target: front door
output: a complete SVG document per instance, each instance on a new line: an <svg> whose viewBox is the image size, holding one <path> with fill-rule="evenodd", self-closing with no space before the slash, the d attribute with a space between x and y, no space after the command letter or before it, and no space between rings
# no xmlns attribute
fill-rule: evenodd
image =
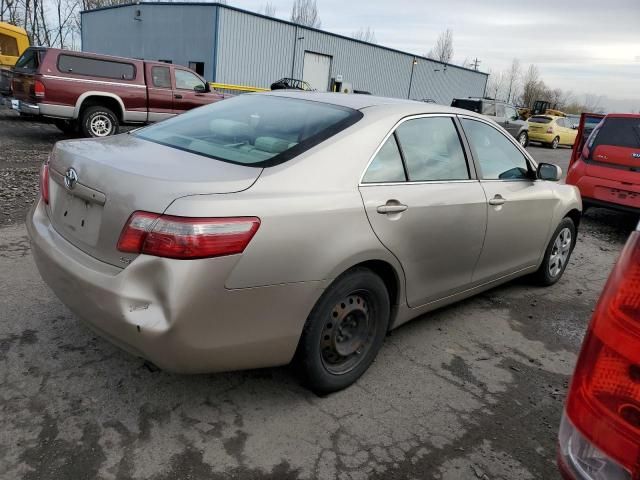
<svg viewBox="0 0 640 480"><path fill-rule="evenodd" d="M213 102L212 94L206 91L205 81L190 70L183 69L175 67L175 82L173 107L174 113L178 114Z"/></svg>
<svg viewBox="0 0 640 480"><path fill-rule="evenodd" d="M481 252L485 231L487 209L484 191L475 177L475 172L469 168L454 119L448 116L423 116L403 121L381 147L363 176L360 189L369 221L379 239L400 260L405 274L407 303L411 307L416 307L445 297L465 289L470 285L473 270Z"/></svg>
<svg viewBox="0 0 640 480"><path fill-rule="evenodd" d="M514 141L489 124L476 119L463 118L461 122L478 167L481 185L485 192L488 204L487 229L483 250L474 274L474 283L484 283L537 264L545 249L547 240L550 234L552 214L558 200L553 193L552 185L548 182L537 180L533 167Z"/></svg>
<svg viewBox="0 0 640 480"><path fill-rule="evenodd" d="M173 110L173 92L170 66L160 66L152 64L145 64L146 71L148 98L148 120L153 122L163 120L174 115Z"/></svg>

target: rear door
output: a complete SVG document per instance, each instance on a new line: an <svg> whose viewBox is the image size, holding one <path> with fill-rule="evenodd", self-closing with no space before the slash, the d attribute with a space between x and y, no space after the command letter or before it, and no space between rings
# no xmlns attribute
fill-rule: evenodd
<svg viewBox="0 0 640 480"><path fill-rule="evenodd" d="M465 289L471 281L473 269L479 257L485 232L487 208L484 192L467 160L459 135L459 123L451 116L434 115L409 118L400 123L379 149L362 178L360 190L371 226L380 240L401 262L406 278L406 295L409 306L415 307L437 300Z"/></svg>
<svg viewBox="0 0 640 480"><path fill-rule="evenodd" d="M174 67L173 113L178 114L213 102L211 93L206 92L207 88L203 79L193 72L187 69L183 69L178 67Z"/></svg>
<svg viewBox="0 0 640 480"><path fill-rule="evenodd" d="M163 65L145 64L145 68L148 98L148 117L149 121L161 121L174 115L173 108L173 99L174 95L172 82L171 67L168 65Z"/></svg>
<svg viewBox="0 0 640 480"><path fill-rule="evenodd" d="M480 182L488 200L487 212L487 229L483 250L473 276L474 282L484 283L521 270L536 265L545 248L550 229L555 204L560 201L555 197L551 183L537 180L533 166L511 138L506 136L488 122L464 117L461 121L479 170Z"/></svg>

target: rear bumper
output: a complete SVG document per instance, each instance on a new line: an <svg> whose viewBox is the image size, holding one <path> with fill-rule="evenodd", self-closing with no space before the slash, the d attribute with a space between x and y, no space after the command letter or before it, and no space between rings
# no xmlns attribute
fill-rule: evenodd
<svg viewBox="0 0 640 480"><path fill-rule="evenodd" d="M42 117L66 119L70 119L74 118L74 114L75 108L72 106L60 105L44 103L36 103L20 101L18 111L23 114L31 116Z"/></svg>
<svg viewBox="0 0 640 480"><path fill-rule="evenodd" d="M265 367L287 364L293 357L305 320L323 289L321 282L308 282L241 289L226 289L223 284L237 262L238 256L189 261L174 260L141 255L123 270L99 261L82 252L62 238L51 225L42 202L38 202L29 213L27 223L34 259L44 280L65 305L99 334L133 354L149 360L164 370L185 373L199 373Z"/></svg>
<svg viewBox="0 0 640 480"><path fill-rule="evenodd" d="M586 174L586 166L582 161L578 161L570 167L567 176L566 183L577 186L579 189L584 203L594 205L609 207L627 211L636 212L640 212L640 183L604 178L590 176Z"/></svg>

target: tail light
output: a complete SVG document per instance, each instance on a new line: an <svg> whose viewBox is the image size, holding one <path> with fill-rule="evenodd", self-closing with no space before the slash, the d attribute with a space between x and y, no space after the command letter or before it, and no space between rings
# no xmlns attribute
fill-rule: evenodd
<svg viewBox="0 0 640 480"><path fill-rule="evenodd" d="M163 215L139 211L133 213L121 233L117 246L118 250L128 253L137 253L177 259L194 259L215 257L242 253L258 229L261 221L255 217L209 218L194 218Z"/></svg>
<svg viewBox="0 0 640 480"><path fill-rule="evenodd" d="M49 204L49 166L47 161L42 166L40 172L40 176L39 181L40 191L42 199L45 203L45 204Z"/></svg>
<svg viewBox="0 0 640 480"><path fill-rule="evenodd" d="M609 278L594 314L579 357L566 404L566 415L560 437L560 462L578 471L586 471L590 475L576 477L591 479L623 479L640 478L640 231L636 231L631 236Z"/></svg>
<svg viewBox="0 0 640 480"><path fill-rule="evenodd" d="M40 98L44 98L45 94L45 85L39 80L35 80L34 87L34 93L35 97Z"/></svg>
<svg viewBox="0 0 640 480"><path fill-rule="evenodd" d="M548 127L546 131L547 134L553 134L553 127Z"/></svg>

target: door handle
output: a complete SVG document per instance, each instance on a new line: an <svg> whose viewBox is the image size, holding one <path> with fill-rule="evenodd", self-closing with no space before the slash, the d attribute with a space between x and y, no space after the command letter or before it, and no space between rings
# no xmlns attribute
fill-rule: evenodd
<svg viewBox="0 0 640 480"><path fill-rule="evenodd" d="M489 200L489 204L495 206L503 205L506 201L500 194L498 194L493 197L493 198Z"/></svg>
<svg viewBox="0 0 640 480"><path fill-rule="evenodd" d="M408 209L408 205L398 204L386 204L377 207L377 212L381 214L387 214L400 213L405 211Z"/></svg>
<svg viewBox="0 0 640 480"><path fill-rule="evenodd" d="M175 94L174 97L176 99L181 99L184 97L180 94Z"/></svg>

